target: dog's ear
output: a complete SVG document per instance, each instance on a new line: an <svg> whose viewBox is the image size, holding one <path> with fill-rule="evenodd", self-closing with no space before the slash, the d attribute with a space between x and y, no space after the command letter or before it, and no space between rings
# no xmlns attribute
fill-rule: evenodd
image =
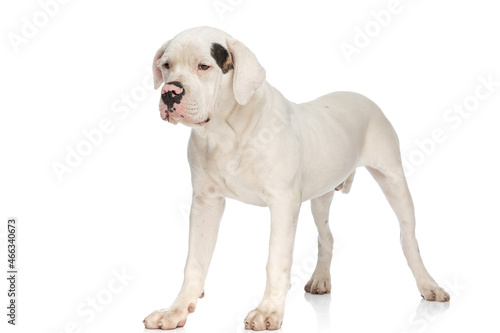
<svg viewBox="0 0 500 333"><path fill-rule="evenodd" d="M169 42L168 41L162 45L158 50L155 55L152 66L154 82L154 89L158 89L163 81L162 73L160 67L160 58L162 57Z"/></svg>
<svg viewBox="0 0 500 333"><path fill-rule="evenodd" d="M234 64L233 84L233 88L236 101L241 105L247 104L253 95L257 88L261 86L266 77L266 70L261 66L256 57L244 44L236 40L232 40L227 42L228 49L232 55Z"/></svg>

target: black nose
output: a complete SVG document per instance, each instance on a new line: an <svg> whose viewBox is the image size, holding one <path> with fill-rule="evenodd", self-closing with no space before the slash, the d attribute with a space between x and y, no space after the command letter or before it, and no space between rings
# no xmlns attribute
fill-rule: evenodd
<svg viewBox="0 0 500 333"><path fill-rule="evenodd" d="M182 98L185 93L185 90L181 82L177 81L173 81L166 83L162 90L162 100L167 106L169 111L173 111L174 104L180 104Z"/></svg>

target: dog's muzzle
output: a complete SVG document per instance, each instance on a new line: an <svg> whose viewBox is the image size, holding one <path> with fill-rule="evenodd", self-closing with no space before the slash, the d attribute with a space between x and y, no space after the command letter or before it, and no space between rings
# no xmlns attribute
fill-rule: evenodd
<svg viewBox="0 0 500 333"><path fill-rule="evenodd" d="M182 99L186 92L181 82L177 81L167 82L162 88L161 93L161 100L164 104L160 106L160 114L162 119L175 124L178 122L170 115L176 111L182 111L179 107L181 103ZM179 110L176 109L179 108Z"/></svg>
<svg viewBox="0 0 500 333"><path fill-rule="evenodd" d="M168 83L163 86L162 91L161 97L166 106L168 111L171 112L175 111L175 104L180 104L182 98L185 94L185 90L181 82L173 81Z"/></svg>

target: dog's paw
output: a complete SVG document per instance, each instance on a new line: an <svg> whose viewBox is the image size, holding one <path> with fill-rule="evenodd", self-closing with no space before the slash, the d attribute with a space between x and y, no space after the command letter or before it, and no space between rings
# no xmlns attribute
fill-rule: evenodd
<svg viewBox="0 0 500 333"><path fill-rule="evenodd" d="M248 313L248 314L244 321L246 330L252 330L256 331L267 330L276 330L281 327L283 318L283 314L278 311L267 311L256 308Z"/></svg>
<svg viewBox="0 0 500 333"><path fill-rule="evenodd" d="M319 276L313 275L309 281L307 283L304 288L305 291L310 293L313 294L329 294L331 291L331 284L330 277L324 276Z"/></svg>
<svg viewBox="0 0 500 333"><path fill-rule="evenodd" d="M185 307L174 307L167 309L157 310L153 312L148 316L143 321L145 328L152 329L160 329L165 330L174 329L178 327L183 327L186 322L188 314L194 312L195 308L195 304L190 304Z"/></svg>
<svg viewBox="0 0 500 333"><path fill-rule="evenodd" d="M418 288L421 294L421 295L425 300L430 301L446 302L450 301L450 295L442 288L433 281L429 281L429 282L420 283L418 284Z"/></svg>

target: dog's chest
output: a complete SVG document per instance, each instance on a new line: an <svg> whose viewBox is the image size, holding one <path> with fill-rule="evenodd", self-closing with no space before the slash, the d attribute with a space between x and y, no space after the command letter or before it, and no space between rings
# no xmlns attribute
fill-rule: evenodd
<svg viewBox="0 0 500 333"><path fill-rule="evenodd" d="M265 193L262 176L255 164L255 160L253 164L248 162L249 155L236 149L229 151L212 151L205 159L205 171L208 172L210 180L218 193L225 197L241 201L247 203L260 206L265 206L264 197Z"/></svg>

